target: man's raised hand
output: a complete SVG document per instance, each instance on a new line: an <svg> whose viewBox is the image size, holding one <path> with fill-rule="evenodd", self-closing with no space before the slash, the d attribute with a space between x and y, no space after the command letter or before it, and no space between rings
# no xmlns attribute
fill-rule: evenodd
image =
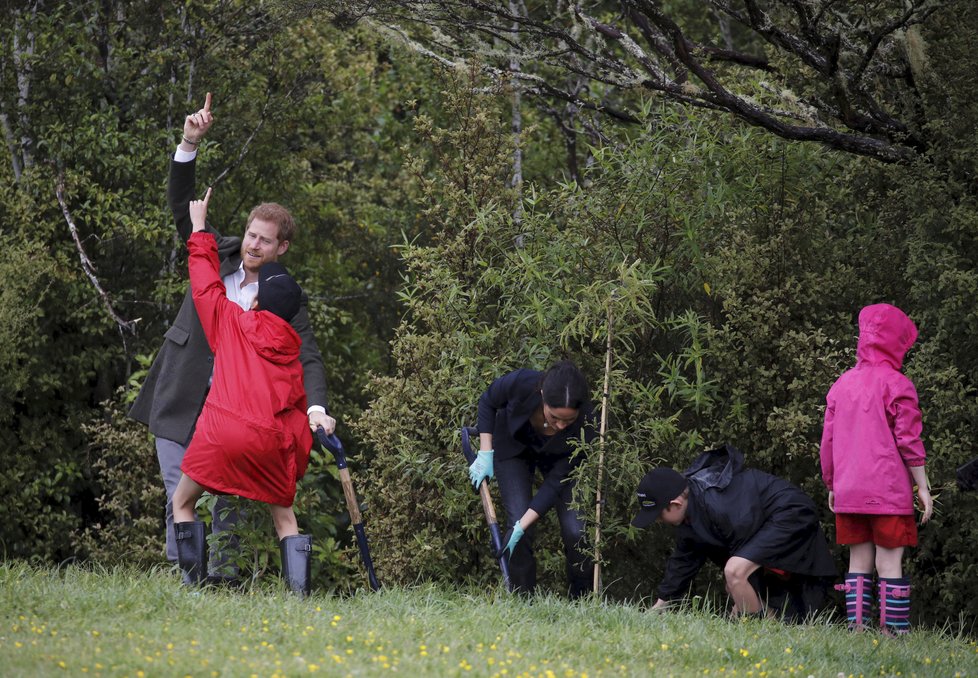
<svg viewBox="0 0 978 678"><path fill-rule="evenodd" d="M208 187L206 194L202 200L191 200L189 204L189 212L193 228L193 232L197 232L205 230L206 220L206 216L210 197L211 197L212 188Z"/></svg>
<svg viewBox="0 0 978 678"><path fill-rule="evenodd" d="M186 117L183 130L183 141L193 146L197 146L205 135L210 127L214 119L211 109L212 95L207 91L204 107L196 112Z"/></svg>

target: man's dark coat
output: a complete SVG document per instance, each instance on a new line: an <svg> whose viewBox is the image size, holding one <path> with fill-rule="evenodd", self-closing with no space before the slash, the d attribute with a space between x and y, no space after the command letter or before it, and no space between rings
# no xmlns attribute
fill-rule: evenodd
<svg viewBox="0 0 978 678"><path fill-rule="evenodd" d="M194 306L189 287L172 326L165 332L163 344L149 371L138 396L129 413L130 417L147 425L154 435L187 446L204 403L213 366L213 358ZM307 296L303 293L300 309L290 323L302 339L300 358L302 364L308 405L327 406L325 375L321 356L309 321ZM187 162L171 161L168 191L168 201L175 220L177 232L185 244L193 228L189 213L189 201L195 198L195 160ZM216 236L220 261L220 276L225 276L237 270L241 263L240 250L242 238L222 236L208 225L207 230Z"/></svg>

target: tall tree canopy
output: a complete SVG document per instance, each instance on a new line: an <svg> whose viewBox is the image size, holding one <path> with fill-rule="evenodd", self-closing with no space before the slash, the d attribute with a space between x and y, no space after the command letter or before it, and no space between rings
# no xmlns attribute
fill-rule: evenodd
<svg viewBox="0 0 978 678"><path fill-rule="evenodd" d="M884 0L866 4L830 0L696 0L688 2L641 0L591 3L459 0L312 0L302 3L282 1L298 12L311 6L327 8L341 24L367 20L427 56L447 65L476 57L495 78L512 82L525 93L603 112L620 119L635 120L634 93L654 93L696 107L727 112L786 139L819 142L830 147L891 162L909 162L928 148L921 108L928 49L919 28L935 12L962 0L940 3L929 0Z"/></svg>

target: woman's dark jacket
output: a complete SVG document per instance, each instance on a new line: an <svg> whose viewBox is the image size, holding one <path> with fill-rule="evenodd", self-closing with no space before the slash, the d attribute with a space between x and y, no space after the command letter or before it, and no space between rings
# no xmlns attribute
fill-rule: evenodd
<svg viewBox="0 0 978 678"><path fill-rule="evenodd" d="M578 417L573 424L553 436L540 439L528 434L530 427L529 418L542 403L541 386L542 372L526 369L519 369L496 379L480 397L478 408L478 429L480 433L493 433L494 460L505 460L520 456L529 458L544 474L543 483L530 502L529 508L542 515L556 503L560 492L560 486L580 460L569 441L580 440L583 428L585 442L591 443L597 436L593 406L589 401L581 405Z"/></svg>
<svg viewBox="0 0 978 678"><path fill-rule="evenodd" d="M659 599L668 600L683 596L703 563L709 559L722 566L731 556L739 556L765 567L794 574L818 577L835 577L836 569L818 520L814 501L800 489L783 479L754 469L745 469L742 452L729 445L701 454L683 474L688 479L690 494L685 523L676 529L676 548L668 561L658 593Z"/></svg>

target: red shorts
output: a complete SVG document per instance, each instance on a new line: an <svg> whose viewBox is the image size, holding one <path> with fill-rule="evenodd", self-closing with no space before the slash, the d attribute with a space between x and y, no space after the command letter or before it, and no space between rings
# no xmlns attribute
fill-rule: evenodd
<svg viewBox="0 0 978 678"><path fill-rule="evenodd" d="M884 548L894 548L917 545L917 527L913 515L836 514L836 543L842 545L850 545L871 542Z"/></svg>

